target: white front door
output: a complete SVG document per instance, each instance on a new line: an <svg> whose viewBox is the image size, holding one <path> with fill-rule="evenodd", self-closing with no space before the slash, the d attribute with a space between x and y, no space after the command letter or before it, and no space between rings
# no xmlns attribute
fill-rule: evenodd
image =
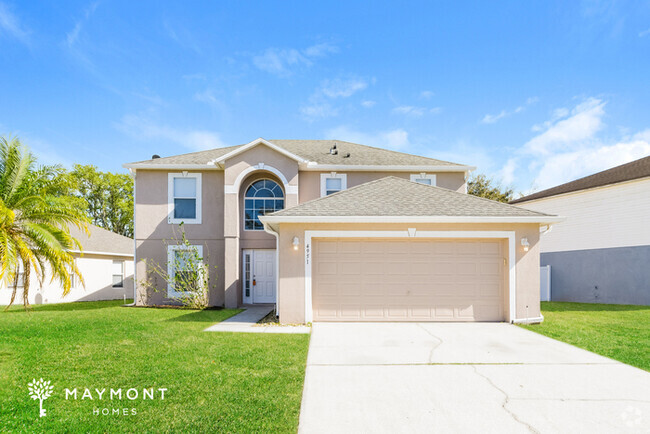
<svg viewBox="0 0 650 434"><path fill-rule="evenodd" d="M243 299L244 303L276 303L276 250L244 250L243 274L244 288Z"/></svg>

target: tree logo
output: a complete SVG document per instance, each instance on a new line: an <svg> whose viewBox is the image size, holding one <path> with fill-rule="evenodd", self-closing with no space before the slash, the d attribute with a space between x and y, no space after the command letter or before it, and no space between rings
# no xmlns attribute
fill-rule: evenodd
<svg viewBox="0 0 650 434"><path fill-rule="evenodd" d="M29 394L31 398L35 400L37 399L39 400L40 410L39 417L42 417L46 416L46 411L43 407L43 401L51 396L54 386L50 385L51 381L44 381L41 377L41 379L37 381L34 378L28 385Z"/></svg>

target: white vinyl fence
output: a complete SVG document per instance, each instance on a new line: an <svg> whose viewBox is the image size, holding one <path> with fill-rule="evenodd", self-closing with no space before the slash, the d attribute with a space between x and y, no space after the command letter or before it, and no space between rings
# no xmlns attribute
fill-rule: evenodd
<svg viewBox="0 0 650 434"><path fill-rule="evenodd" d="M551 265L545 266L540 266L540 301L551 301Z"/></svg>

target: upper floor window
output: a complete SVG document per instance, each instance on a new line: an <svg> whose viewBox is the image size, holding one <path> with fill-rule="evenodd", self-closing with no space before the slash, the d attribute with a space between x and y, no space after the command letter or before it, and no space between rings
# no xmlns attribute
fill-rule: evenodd
<svg viewBox="0 0 650 434"><path fill-rule="evenodd" d="M169 210L168 222L172 223L201 224L201 173L170 173L168 176L168 212Z"/></svg>
<svg viewBox="0 0 650 434"><path fill-rule="evenodd" d="M244 202L244 230L263 230L263 225L259 219L259 216L284 209L284 193L281 187L274 181L266 179L256 181L248 187L245 193Z"/></svg>
<svg viewBox="0 0 650 434"><path fill-rule="evenodd" d="M333 172L329 174L321 174L321 197L322 197L347 189L347 174L340 174Z"/></svg>
<svg viewBox="0 0 650 434"><path fill-rule="evenodd" d="M435 186L436 184L436 176L437 175L433 174L419 173L421 174L414 174L410 175L410 180L422 184Z"/></svg>

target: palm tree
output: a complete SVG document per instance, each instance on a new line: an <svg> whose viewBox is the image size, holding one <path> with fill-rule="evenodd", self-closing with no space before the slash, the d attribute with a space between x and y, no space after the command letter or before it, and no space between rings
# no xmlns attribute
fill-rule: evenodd
<svg viewBox="0 0 650 434"><path fill-rule="evenodd" d="M23 304L27 309L29 290L33 272L40 283L44 281L48 268L51 273L51 280L58 280L62 285L64 295L68 293L72 283L71 274L78 276L79 280L83 285L83 279L75 263L71 250L75 248L81 250L79 242L70 235L70 225L74 225L87 232L87 220L83 212L67 197L59 197L52 194L56 186L52 184L51 167L36 168L36 160L26 147L15 137L8 140L4 137L0 137L0 281L8 282L14 288L8 308L13 304L16 295L21 269L23 274Z"/></svg>

